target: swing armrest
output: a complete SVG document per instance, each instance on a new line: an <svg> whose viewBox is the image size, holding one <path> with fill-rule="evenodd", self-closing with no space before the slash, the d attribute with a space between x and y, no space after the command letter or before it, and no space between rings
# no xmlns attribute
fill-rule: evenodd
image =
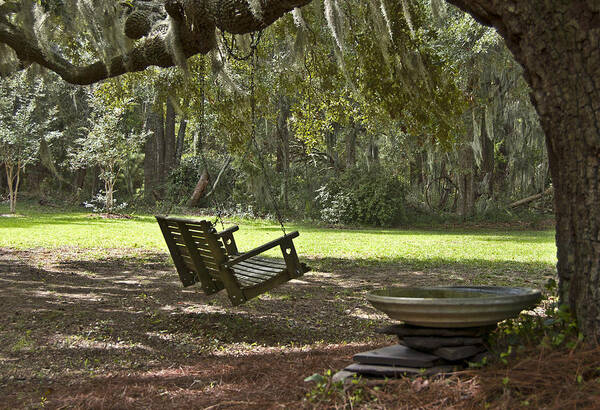
<svg viewBox="0 0 600 410"><path fill-rule="evenodd" d="M233 226L228 228L224 230L217 233L218 237L222 237L237 231L239 230L239 227L236 225Z"/></svg>
<svg viewBox="0 0 600 410"><path fill-rule="evenodd" d="M258 255L281 244L283 242L287 240L292 239L299 236L299 232L295 231L276 239L240 255L224 263L223 262L223 266L229 268L237 264L250 258Z"/></svg>
<svg viewBox="0 0 600 410"><path fill-rule="evenodd" d="M238 226L233 226L226 229L216 234L222 240L228 254L231 255L235 255L239 253L235 239L232 233L240 229Z"/></svg>

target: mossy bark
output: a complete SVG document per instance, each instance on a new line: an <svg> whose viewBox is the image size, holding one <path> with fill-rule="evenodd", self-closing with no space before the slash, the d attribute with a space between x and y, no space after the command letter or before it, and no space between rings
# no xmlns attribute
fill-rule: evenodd
<svg viewBox="0 0 600 410"><path fill-rule="evenodd" d="M546 138L551 174L555 192L556 234L560 300L571 307L585 336L590 340L600 340L600 2L595 0L559 1L532 0L528 1L484 0L448 0L475 16L482 23L496 27L519 63L523 66L525 77L531 88L531 99L537 110Z"/></svg>

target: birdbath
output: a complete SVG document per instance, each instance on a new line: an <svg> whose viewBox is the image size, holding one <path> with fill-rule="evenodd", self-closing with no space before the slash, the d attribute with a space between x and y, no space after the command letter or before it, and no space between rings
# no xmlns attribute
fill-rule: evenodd
<svg viewBox="0 0 600 410"><path fill-rule="evenodd" d="M399 320L409 325L438 328L462 328L494 325L503 320L518 316L521 311L535 306L541 299L541 292L535 289L518 287L469 286L471 287L393 287L372 291L366 297L375 308L384 312L392 319Z"/></svg>
<svg viewBox="0 0 600 410"><path fill-rule="evenodd" d="M386 313L390 318L404 322L376 330L380 333L397 336L399 340L398 344L356 354L353 358L354 362L333 376L335 381L344 380L354 374L382 377L403 377L410 374L417 375L425 375L450 373L465 367L472 362L481 362L487 354L485 337L498 322L516 316L523 310L534 307L541 300L541 291L529 288L472 286L473 287L392 287L373 291L366 296L374 307Z"/></svg>

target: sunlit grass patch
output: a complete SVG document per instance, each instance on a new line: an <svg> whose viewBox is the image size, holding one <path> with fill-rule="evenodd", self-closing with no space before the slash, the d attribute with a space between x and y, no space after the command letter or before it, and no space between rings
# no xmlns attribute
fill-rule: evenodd
<svg viewBox="0 0 600 410"><path fill-rule="evenodd" d="M319 267L325 269L342 263L354 267L371 267L375 264L401 263L414 269L432 269L450 264L476 267L484 271L488 268L494 271L515 269L537 271L553 266L556 261L556 251L553 230L540 231L477 229L470 230L458 229L335 229L296 224L290 224L287 231L298 230L300 235L295 241L299 256L319 261ZM89 249L88 254L97 260L107 256L108 249L125 248L156 250L167 252L160 230L152 215L135 215L130 219L102 219L91 217L87 212L47 212L35 207L21 209L23 218L0 218L0 246L22 249L76 247ZM247 250L280 236L282 232L276 223L263 220L232 219L225 222L239 224L240 230L235 233L239 248ZM278 256L280 249L273 249L267 255Z"/></svg>

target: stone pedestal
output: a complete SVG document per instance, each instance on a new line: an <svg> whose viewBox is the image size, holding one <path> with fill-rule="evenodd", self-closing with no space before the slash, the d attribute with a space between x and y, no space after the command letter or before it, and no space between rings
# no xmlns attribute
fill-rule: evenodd
<svg viewBox="0 0 600 410"><path fill-rule="evenodd" d="M402 324L389 326L377 330L378 333L393 335L399 337L399 344L357 354L353 358L354 363L338 373L335 378L336 382L356 374L380 377L399 377L411 375L431 375L456 371L465 367L469 361L476 362L481 360L486 351L484 343L486 335L495 327L453 328L436 328L420 327Z"/></svg>

